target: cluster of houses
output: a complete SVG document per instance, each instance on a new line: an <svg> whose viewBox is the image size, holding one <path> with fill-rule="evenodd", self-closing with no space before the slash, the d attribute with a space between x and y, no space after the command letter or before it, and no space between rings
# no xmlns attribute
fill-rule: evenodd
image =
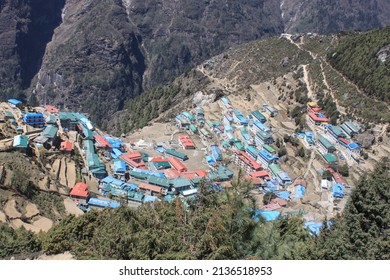
<svg viewBox="0 0 390 280"><path fill-rule="evenodd" d="M262 112L271 117L277 116L278 111L265 103L261 111L257 110L246 116L238 109L234 108L228 98L223 97L219 100L222 116L222 121L214 121L206 120L203 108L194 108L193 114L185 112L179 114L176 118L176 123L178 127L184 128L195 134L199 134L202 139L209 144L208 151L205 160L212 170L219 166L224 157L222 151L232 155L231 160L246 173L247 179L251 179L255 186L262 186L267 189L267 182L273 179L274 185L287 186L293 182L287 173L283 171L278 162L279 159L276 152L271 146L274 142L271 128L266 125L267 118Z"/></svg>
<svg viewBox="0 0 390 280"><path fill-rule="evenodd" d="M357 125L350 121L347 121L338 126L330 124L329 118L322 113L322 109L318 106L316 102L310 102L307 104L308 116L308 120L311 124L319 126L323 129L324 133L318 137L317 145L320 152L326 162L330 164L337 162L337 158L334 153L338 150L348 157L346 158L353 159L358 162L360 161L361 148L358 144L353 142L352 138L361 132ZM315 143L315 137L312 132L308 132L304 135L300 135L304 138L306 144L311 148Z"/></svg>

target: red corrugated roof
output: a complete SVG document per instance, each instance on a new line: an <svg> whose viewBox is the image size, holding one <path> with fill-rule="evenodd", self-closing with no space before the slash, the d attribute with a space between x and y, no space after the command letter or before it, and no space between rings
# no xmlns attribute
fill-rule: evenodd
<svg viewBox="0 0 390 280"><path fill-rule="evenodd" d="M43 108L51 113L58 113L59 111L60 110L55 107L51 105L47 105Z"/></svg>
<svg viewBox="0 0 390 280"><path fill-rule="evenodd" d="M279 204L282 208L283 207L287 206L287 201L283 199L279 198L275 198L271 200L271 203L275 204Z"/></svg>
<svg viewBox="0 0 390 280"><path fill-rule="evenodd" d="M178 171L181 172L186 172L188 169L186 167L179 159L175 158L168 158L169 163Z"/></svg>
<svg viewBox="0 0 390 280"><path fill-rule="evenodd" d="M195 171L199 178L200 177L207 177L208 176L208 172L205 170L197 170Z"/></svg>
<svg viewBox="0 0 390 280"><path fill-rule="evenodd" d="M351 144L350 143L349 141L344 138L339 138L339 140L347 145Z"/></svg>
<svg viewBox="0 0 390 280"><path fill-rule="evenodd" d="M338 173L330 167L328 166L325 168L330 171L332 175L332 176L336 183L341 184L345 186L347 186L347 184L340 174Z"/></svg>
<svg viewBox="0 0 390 280"><path fill-rule="evenodd" d="M73 196L81 197L86 198L89 196L88 187L88 185L84 183L79 182L74 186L70 192L70 195Z"/></svg>
<svg viewBox="0 0 390 280"><path fill-rule="evenodd" d="M235 152L238 156L240 160L244 162L245 164L249 166L253 169L257 171L258 171L262 170L262 166L251 157L245 152L240 150L236 150Z"/></svg>
<svg viewBox="0 0 390 280"><path fill-rule="evenodd" d="M189 180L193 179L198 177L195 171L190 171L186 172L180 173L180 176L183 177L184 177Z"/></svg>
<svg viewBox="0 0 390 280"><path fill-rule="evenodd" d="M61 142L60 150L63 151L72 151L73 149L73 143L69 141L63 141L65 142Z"/></svg>
<svg viewBox="0 0 390 280"><path fill-rule="evenodd" d="M156 186L146 183L141 182L140 184L139 182L138 188L142 190L149 190L153 192L160 193L162 193L163 188L161 187Z"/></svg>
<svg viewBox="0 0 390 280"><path fill-rule="evenodd" d="M132 153L124 154L119 157L126 162L126 163L135 168L146 169L147 169L143 161L142 162L142 157L140 153L138 152L134 152Z"/></svg>
<svg viewBox="0 0 390 280"><path fill-rule="evenodd" d="M181 142L184 147L195 147L195 145L191 138L187 135L180 135L179 137L179 141Z"/></svg>
<svg viewBox="0 0 390 280"><path fill-rule="evenodd" d="M329 118L322 118L317 115L314 113L310 112L309 115L309 117L315 121L322 122L328 122L330 121Z"/></svg>
<svg viewBox="0 0 390 280"><path fill-rule="evenodd" d="M160 157L155 157L157 158L153 158L152 160L149 161L152 162L168 162L168 159Z"/></svg>
<svg viewBox="0 0 390 280"><path fill-rule="evenodd" d="M165 169L163 172L166 177L166 178L170 179L174 179L180 177L180 172L175 169L171 168L169 169Z"/></svg>
<svg viewBox="0 0 390 280"><path fill-rule="evenodd" d="M269 174L268 172L264 170L259 170L261 171L252 172L248 174L252 177L263 178L269 178Z"/></svg>
<svg viewBox="0 0 390 280"><path fill-rule="evenodd" d="M111 150L112 146L106 138L100 135L95 135L94 137L98 145L97 146L97 147L102 148L110 148Z"/></svg>

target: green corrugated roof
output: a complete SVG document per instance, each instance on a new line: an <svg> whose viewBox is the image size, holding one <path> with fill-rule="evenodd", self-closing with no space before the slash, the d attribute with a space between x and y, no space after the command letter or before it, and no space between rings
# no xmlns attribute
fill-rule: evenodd
<svg viewBox="0 0 390 280"><path fill-rule="evenodd" d="M142 202L143 198L144 198L144 194L142 193L141 193L134 191L130 191L129 190L128 195L129 200L137 201L138 202Z"/></svg>
<svg viewBox="0 0 390 280"><path fill-rule="evenodd" d="M46 120L46 123L53 124L57 123L56 122L55 116L54 115L50 115L46 118L45 122Z"/></svg>
<svg viewBox="0 0 390 280"><path fill-rule="evenodd" d="M257 157L259 151L254 147L252 146L248 146L246 150L247 150L247 152L256 157Z"/></svg>
<svg viewBox="0 0 390 280"><path fill-rule="evenodd" d="M50 125L51 126L47 126L44 131L43 130L42 136L46 137L50 139L53 139L56 135L58 131L58 128L54 126Z"/></svg>
<svg viewBox="0 0 390 280"><path fill-rule="evenodd" d="M182 160L188 159L188 156L173 149L167 149L166 152L167 154L180 158Z"/></svg>
<svg viewBox="0 0 390 280"><path fill-rule="evenodd" d="M169 188L170 186L170 181L168 179L162 178L157 177L152 175L153 176L149 176L148 181L148 183L155 185L164 187L165 188Z"/></svg>
<svg viewBox="0 0 390 280"><path fill-rule="evenodd" d="M266 122L267 118L266 120L266 117L257 110L251 113L252 115L253 116L263 123Z"/></svg>
<svg viewBox="0 0 390 280"><path fill-rule="evenodd" d="M152 162L152 163L156 168L158 170L164 169L171 168L171 166L169 162Z"/></svg>
<svg viewBox="0 0 390 280"><path fill-rule="evenodd" d="M242 151L245 151L245 148L241 142L235 142L234 144L236 148Z"/></svg>
<svg viewBox="0 0 390 280"><path fill-rule="evenodd" d="M270 133L265 132L261 130L260 130L256 133L256 137L257 135L260 139L265 140L273 137L272 136Z"/></svg>
<svg viewBox="0 0 390 280"><path fill-rule="evenodd" d="M327 129L330 129L333 133L339 137L346 137L346 135L344 134L339 126L331 126Z"/></svg>
<svg viewBox="0 0 390 280"><path fill-rule="evenodd" d="M267 151L272 154L276 152L272 147L268 145L264 145L263 148Z"/></svg>
<svg viewBox="0 0 390 280"><path fill-rule="evenodd" d="M337 162L337 157L335 155L331 154L324 154L323 156L325 160L329 163L332 163Z"/></svg>
<svg viewBox="0 0 390 280"><path fill-rule="evenodd" d="M180 178L172 179L171 178L171 182L173 186L173 187L178 188L189 186L191 186L191 181L186 178L178 177Z"/></svg>
<svg viewBox="0 0 390 280"><path fill-rule="evenodd" d="M334 149L335 151L335 148L331 142L327 139L324 137L320 135L318 139L318 140L326 149L331 150L329 149Z"/></svg>
<svg viewBox="0 0 390 280"><path fill-rule="evenodd" d="M195 125L190 125L189 128L192 132L196 133L197 131L197 129Z"/></svg>
<svg viewBox="0 0 390 280"><path fill-rule="evenodd" d="M18 135L14 137L13 143L13 147L22 148L27 148L28 146L28 142L29 140L27 136L25 135Z"/></svg>
<svg viewBox="0 0 390 280"><path fill-rule="evenodd" d="M150 176L148 175L140 172L134 171L130 171L130 176L140 179L144 180L148 178Z"/></svg>
<svg viewBox="0 0 390 280"><path fill-rule="evenodd" d="M282 170L280 166L277 164L273 163L269 165L269 169L271 170L273 174L277 174L281 172Z"/></svg>

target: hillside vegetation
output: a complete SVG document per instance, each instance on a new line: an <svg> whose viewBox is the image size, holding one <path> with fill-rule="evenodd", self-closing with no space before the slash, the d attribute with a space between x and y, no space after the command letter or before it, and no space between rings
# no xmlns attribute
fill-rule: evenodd
<svg viewBox="0 0 390 280"><path fill-rule="evenodd" d="M390 160L385 157L373 172L364 176L352 193L343 215L325 224L319 236L312 235L305 229L300 215L287 217L271 222L266 222L261 218L253 219L254 202L249 194L248 184L244 181L232 181L232 187L223 192L216 192L208 188L207 184L201 187L200 193L195 200L190 201L187 207L178 199L171 203L157 203L153 205L145 205L135 210L123 207L116 209L107 209L103 211L92 211L77 218L68 216L48 232L36 236L24 230L13 230L2 224L0 234L0 257L4 258L14 254L27 254L41 250L45 253L59 253L70 251L79 259L263 259L388 259L390 250L390 211L388 205L390 194L389 182L390 178Z"/></svg>
<svg viewBox="0 0 390 280"><path fill-rule="evenodd" d="M353 34L341 37L337 46L328 55L328 59L333 67L342 73L365 91L365 93L372 97L388 103L390 103L390 27L361 34ZM384 61L380 61L380 53L381 49L383 53Z"/></svg>

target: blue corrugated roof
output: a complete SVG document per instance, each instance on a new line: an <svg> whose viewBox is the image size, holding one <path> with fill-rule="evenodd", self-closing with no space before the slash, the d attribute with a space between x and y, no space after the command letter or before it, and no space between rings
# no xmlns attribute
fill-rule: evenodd
<svg viewBox="0 0 390 280"><path fill-rule="evenodd" d="M114 161L114 171L117 172L126 172L126 163L123 161L118 159Z"/></svg>
<svg viewBox="0 0 390 280"><path fill-rule="evenodd" d="M263 158L268 161L272 161L274 158L274 156L272 155L267 151L263 149L259 151L259 155Z"/></svg>
<svg viewBox="0 0 390 280"><path fill-rule="evenodd" d="M344 189L345 189L344 185L339 184L335 183L333 186L332 192L334 197L339 198L343 198L344 196Z"/></svg>
<svg viewBox="0 0 390 280"><path fill-rule="evenodd" d="M88 204L93 206L104 207L116 208L120 206L120 202L110 200L95 198L91 198L90 200L89 198Z"/></svg>
<svg viewBox="0 0 390 280"><path fill-rule="evenodd" d="M23 102L19 100L15 99L9 99L8 102L14 105L22 104Z"/></svg>
<svg viewBox="0 0 390 280"><path fill-rule="evenodd" d="M256 120L252 123L261 130L265 132L269 132L270 130L270 128L259 121L257 120Z"/></svg>
<svg viewBox="0 0 390 280"><path fill-rule="evenodd" d="M280 212L276 211L269 211L257 210L255 213L253 218L257 221L259 221L259 218L257 217L261 216L267 221L272 221L278 219L279 215L280 217Z"/></svg>

